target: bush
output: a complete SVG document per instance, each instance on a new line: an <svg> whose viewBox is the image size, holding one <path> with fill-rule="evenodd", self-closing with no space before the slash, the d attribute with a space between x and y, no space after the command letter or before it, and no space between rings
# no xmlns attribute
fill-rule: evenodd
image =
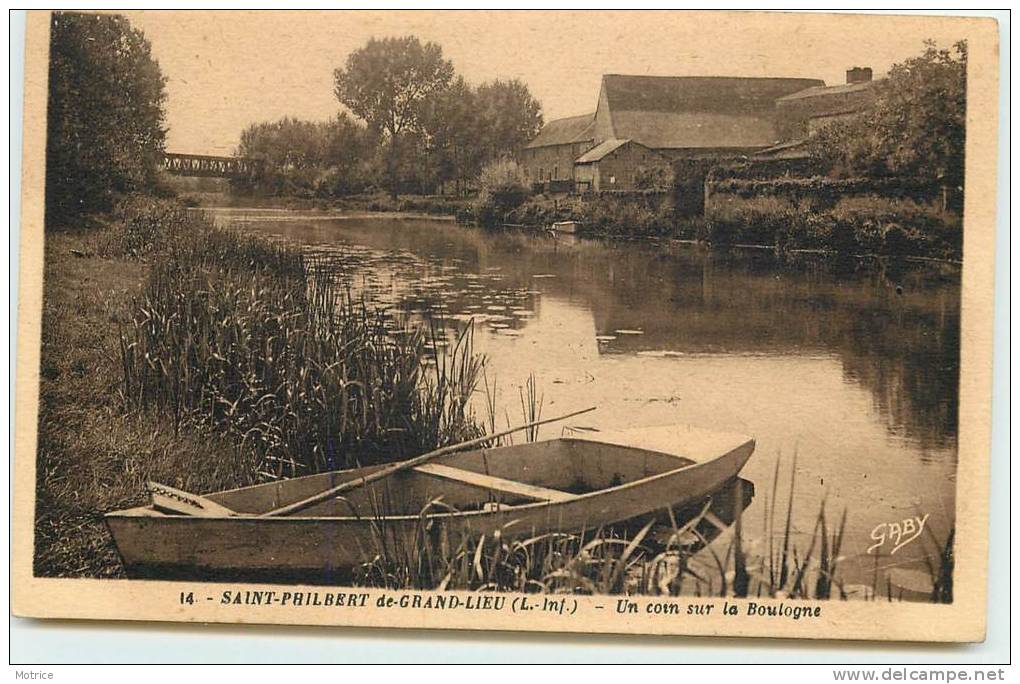
<svg viewBox="0 0 1020 684"><path fill-rule="evenodd" d="M510 159L501 159L490 163L483 168L479 177L479 192L475 204L475 217L481 224L489 225L501 222L506 214L523 204L531 193L524 171L516 162Z"/></svg>
<svg viewBox="0 0 1020 684"><path fill-rule="evenodd" d="M800 231L801 218L804 214L803 207L794 205L790 200L773 196L754 197L747 199L737 196L728 196L714 205L707 222L705 240L715 244L759 244L766 245L789 244Z"/></svg>
<svg viewBox="0 0 1020 684"><path fill-rule="evenodd" d="M180 202L143 196L130 196L119 200L108 224L94 235L91 241L93 251L105 257L144 257L159 249L164 249L172 241L183 239L195 231L201 220L199 213L187 210Z"/></svg>
<svg viewBox="0 0 1020 684"><path fill-rule="evenodd" d="M712 198L705 227L697 237L716 244L746 244L773 245L779 248L819 249L852 254L877 254L895 256L925 256L939 258L960 259L962 246L962 219L959 215L943 212L933 205L904 198L892 198L873 195L842 197L826 209L806 197L795 203L785 196L767 195L745 198L739 195L715 194Z"/></svg>

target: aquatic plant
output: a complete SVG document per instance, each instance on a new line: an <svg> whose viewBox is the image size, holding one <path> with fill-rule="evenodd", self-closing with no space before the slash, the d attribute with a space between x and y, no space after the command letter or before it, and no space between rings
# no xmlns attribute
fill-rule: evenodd
<svg viewBox="0 0 1020 684"><path fill-rule="evenodd" d="M298 247L245 236L201 224L183 239L174 239L156 256L144 291L135 303L131 323L121 331L122 396L125 406L167 412L176 425L192 421L233 437L262 478L286 477L397 459L480 434L471 414L469 401L483 361L474 355L470 328L432 369L426 366L427 332L421 329L395 331L389 319L362 300L356 300L342 282L343 259L307 258Z"/></svg>
<svg viewBox="0 0 1020 684"><path fill-rule="evenodd" d="M762 554L754 554L745 536L743 518L747 497L740 481L716 497L681 511L663 510L658 518L642 524L595 529L575 534L552 532L524 539L508 539L501 533L452 540L444 526L429 518L429 512L453 510L438 498L423 509L412 532L389 524L380 515L375 519L372 548L365 550L369 560L354 571L355 584L396 589L438 589L545 593L720 596L815 600L846 600L851 597L840 576L847 513L844 509L836 526L830 527L825 500L821 502L806 550L793 539L792 522L795 475L791 474L785 519L776 520L779 465L771 496L765 496L766 544ZM934 539L938 550L935 561L928 561L933 580L932 602L952 601L952 531L944 543ZM862 598L900 600L890 581L879 574L877 557L873 584ZM716 513L732 495L732 511L724 523Z"/></svg>

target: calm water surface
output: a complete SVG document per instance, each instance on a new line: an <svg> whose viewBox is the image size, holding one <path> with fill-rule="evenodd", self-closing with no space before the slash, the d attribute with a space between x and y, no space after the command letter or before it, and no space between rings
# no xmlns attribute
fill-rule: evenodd
<svg viewBox="0 0 1020 684"><path fill-rule="evenodd" d="M831 524L847 509L844 575L849 583L871 584L876 554L867 555L875 526L929 514L927 525L941 540L952 523L955 491L959 345L960 279L955 267L850 265L841 267L815 258L783 262L769 252L711 252L691 245L610 244L573 238L485 232L444 221L380 218L337 218L287 210L215 210L218 218L249 231L277 235L319 248L342 249L355 266L353 281L381 305L421 315L442 315L452 328L475 321L475 350L488 356L487 377L513 422L521 422L520 387L534 373L547 417L596 404L600 410L579 419L583 425L603 429L685 423L754 435L758 448L741 475L755 483L758 493L745 515L747 537L764 550L764 502L772 493L775 468L780 463L779 499L782 518L796 458L793 522L803 550L825 498ZM900 568L898 577L909 585L930 545L926 534L892 554L891 542L878 549L880 567ZM544 435L560 434L554 425Z"/></svg>

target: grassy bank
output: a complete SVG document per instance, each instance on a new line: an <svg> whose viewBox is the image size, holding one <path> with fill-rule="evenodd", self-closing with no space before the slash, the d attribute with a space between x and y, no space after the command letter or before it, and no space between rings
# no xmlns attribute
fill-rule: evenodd
<svg viewBox="0 0 1020 684"><path fill-rule="evenodd" d="M906 256L958 260L962 257L962 217L952 212L943 211L932 204L908 198L888 198L875 195L845 196L824 204L807 198L796 200L782 196L743 196L719 193L711 198L704 223L698 228L696 237L715 244L750 244L775 246L779 249L814 249L858 255Z"/></svg>
<svg viewBox="0 0 1020 684"><path fill-rule="evenodd" d="M470 200L448 196L400 195L396 200L384 193L370 193L340 197L325 197L286 195L275 196L257 193L181 191L181 201L190 207L219 206L225 203L249 206L265 206L297 210L320 210L354 212L391 213L414 214L441 217L451 217L464 212L470 204Z"/></svg>
<svg viewBox="0 0 1020 684"><path fill-rule="evenodd" d="M962 254L962 217L952 212L944 212L931 204L907 198L887 198L871 195L841 197L823 207L806 200L796 202L781 196L741 196L721 193L711 196L704 216L687 216L674 210L673 198L663 193L631 193L623 195L600 195L588 197L532 197L505 216L505 223L545 228L556 221L574 220L582 223L581 234L588 237L615 239L642 238L665 238L697 241L716 246L746 245L773 248L781 251L806 250L856 256L920 257L958 262Z"/></svg>
<svg viewBox="0 0 1020 684"><path fill-rule="evenodd" d="M117 576L121 573L120 563L102 520L103 512L144 502L144 482L149 479L171 482L192 490L204 491L244 485L253 481L229 441L196 429L181 430L159 412L125 411L119 389L121 382L118 327L129 324L132 301L140 295L150 266L138 258L105 256L95 250L97 235L111 229L104 221L82 229L47 234L45 248L44 289L36 494L36 522L35 573L44 576Z"/></svg>
<svg viewBox="0 0 1020 684"><path fill-rule="evenodd" d="M466 406L479 365L467 339L449 363L424 366L426 334L416 330L398 337L388 334L383 320L368 307L350 297L335 274L342 264L308 261L298 249L217 230L199 216L171 202L144 199L125 202L113 216L93 220L87 225L46 234L37 492L35 573L45 576L108 576L120 573L119 562L101 519L104 512L144 502L146 480L157 480L192 491L202 492L246 485L259 480L400 458L479 433Z"/></svg>

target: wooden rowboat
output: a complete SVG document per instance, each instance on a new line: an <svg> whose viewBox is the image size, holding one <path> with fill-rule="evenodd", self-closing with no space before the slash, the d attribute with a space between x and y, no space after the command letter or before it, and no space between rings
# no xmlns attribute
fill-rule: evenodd
<svg viewBox="0 0 1020 684"><path fill-rule="evenodd" d="M576 221L560 221L552 223L551 228L554 232L573 234L577 232L581 224Z"/></svg>
<svg viewBox="0 0 1020 684"><path fill-rule="evenodd" d="M685 506L704 498L734 479L754 450L753 439L683 425L612 432L591 432L526 444L454 453L326 500L290 516L262 517L266 513L383 468L378 466L320 474L209 494L204 497L236 513L198 517L164 512L151 505L109 513L105 518L128 574L152 577L291 577L334 578L376 556L383 544L410 544L425 526L432 539L455 546L468 537L499 534L505 539L529 537L549 532L579 533Z"/></svg>

